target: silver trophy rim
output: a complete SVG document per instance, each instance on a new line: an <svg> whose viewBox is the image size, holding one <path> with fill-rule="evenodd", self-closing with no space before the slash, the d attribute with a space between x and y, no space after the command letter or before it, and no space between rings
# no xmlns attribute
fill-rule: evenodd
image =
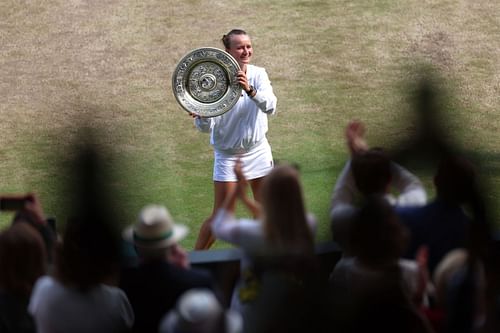
<svg viewBox="0 0 500 333"><path fill-rule="evenodd" d="M205 118L218 116L230 111L240 98L242 89L237 80L237 74L240 69L238 62L227 52L218 48L208 47L202 47L193 50L185 54L178 63L172 75L172 87L173 93L179 105L187 112ZM196 97L191 90L189 83L191 74L195 67L203 63L207 63L221 70L224 74L224 78L225 82L221 96L212 101L203 101Z"/></svg>

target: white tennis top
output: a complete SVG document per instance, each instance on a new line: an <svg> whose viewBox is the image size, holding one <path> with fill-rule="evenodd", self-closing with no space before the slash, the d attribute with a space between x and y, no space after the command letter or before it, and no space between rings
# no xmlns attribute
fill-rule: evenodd
<svg viewBox="0 0 500 333"><path fill-rule="evenodd" d="M273 91L272 85L264 68L251 65L247 65L247 77L250 84L258 91L254 97L250 97L243 91L241 97L231 110L219 116L210 118L195 118L195 125L201 132L210 132L210 143L218 151L229 153L243 149L248 150L265 138L268 128L268 121L267 116L276 112L276 107L277 99Z"/></svg>

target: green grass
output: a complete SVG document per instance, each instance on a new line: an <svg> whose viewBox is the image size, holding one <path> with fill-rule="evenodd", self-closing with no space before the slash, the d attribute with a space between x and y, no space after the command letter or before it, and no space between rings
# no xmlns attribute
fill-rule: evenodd
<svg viewBox="0 0 500 333"><path fill-rule="evenodd" d="M0 21L2 44L0 48L0 170L2 174L0 193L34 191L39 193L47 215L54 215L63 225L68 197L62 189L67 177L58 166L73 157L67 146L75 139L80 125L102 129L100 145L113 153L108 163L116 168L111 183L123 208L123 225L133 223L141 206L153 202L165 204L177 221L191 225L191 232L184 245L190 249L194 243L199 225L210 214L212 206L212 152L206 135L195 131L191 119L176 102L171 91L171 75L179 59L194 48L205 46L221 47L219 38L233 27L242 27L252 35L255 50L254 63L266 67L278 98L278 115L270 119L269 137L276 160L295 162L300 165L307 206L320 220L318 240L328 239L328 207L333 184L347 156L342 133L349 119L362 119L368 126L367 138L372 145L396 147L416 131L410 95L422 64L432 67L442 79L445 135L480 161L482 174L489 184L488 200L499 201L500 112L500 82L498 4L491 1L354 1L198 1L119 1L87 2L53 0L27 4L11 1L0 3ZM409 165L421 174L431 193L431 171ZM4 225L11 216L3 214L0 219Z"/></svg>

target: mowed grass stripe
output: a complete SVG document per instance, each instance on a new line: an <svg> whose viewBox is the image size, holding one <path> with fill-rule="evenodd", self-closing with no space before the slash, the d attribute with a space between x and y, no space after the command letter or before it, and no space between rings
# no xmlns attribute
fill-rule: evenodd
<svg viewBox="0 0 500 333"><path fill-rule="evenodd" d="M179 59L194 48L205 46L221 47L220 36L234 27L244 28L252 35L255 49L254 63L266 67L278 97L278 115L270 119L269 137L276 159L300 164L307 206L320 220L318 240L329 239L328 209L332 185L347 156L343 134L345 125L353 118L364 120L368 129L367 138L372 145L395 146L416 131L408 89L416 81L419 64L429 64L438 71L447 99L444 105L447 135L468 151L476 151L484 163L498 161L499 149L500 43L499 4L489 1L320 1L140 1L72 1L21 3L9 1L0 3L1 40L0 55L0 170L3 174L0 192L38 192L48 215L56 215L62 228L67 203L61 190L66 177L60 174L58 163L64 164L72 155L67 146L76 137L81 124L102 130L100 145L117 156L108 162L118 161L112 183L123 205L123 225L133 223L141 206L151 202L166 204L176 219L191 226L191 233L185 244L192 247L200 222L212 211L212 154L207 135L196 132L189 116L178 106L171 91L171 74ZM485 175L492 186L491 201L498 201L498 162L487 165ZM430 171L422 170L423 178L431 193ZM2 220L6 223L8 215L3 213Z"/></svg>

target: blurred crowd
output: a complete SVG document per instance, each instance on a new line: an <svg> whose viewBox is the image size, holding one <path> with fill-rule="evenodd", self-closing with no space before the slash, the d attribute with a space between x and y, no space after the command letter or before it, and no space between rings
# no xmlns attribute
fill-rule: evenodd
<svg viewBox="0 0 500 333"><path fill-rule="evenodd" d="M414 157L434 158L433 197L429 195L420 178L405 163L410 148L398 152L370 146L365 139L365 125L358 120L346 125L345 138L349 157L332 187L330 211L331 241L339 246L342 255L330 268L326 279L315 249L316 218L305 209L300 172L296 166L283 163L276 165L263 183L260 204L248 196L248 184L238 163L233 167L238 183L217 212L210 228L219 241L227 242L241 250L240 271L231 288L230 300L224 299L220 282L211 271L194 267L181 243L189 231L185 225L176 222L165 205L149 204L139 212L136 222L122 230L99 185L99 155L91 149L83 150L77 163L79 178L75 191L78 201L60 232L46 216L36 194L0 195L0 209L15 212L12 221L0 234L0 332L76 333L81 332L195 333L276 332L454 332L498 332L500 316L500 277L497 244L493 238L475 164L463 154L445 145L432 130L415 142ZM238 217L229 210L238 201L255 218ZM424 110L428 102L425 88L421 97Z"/></svg>

